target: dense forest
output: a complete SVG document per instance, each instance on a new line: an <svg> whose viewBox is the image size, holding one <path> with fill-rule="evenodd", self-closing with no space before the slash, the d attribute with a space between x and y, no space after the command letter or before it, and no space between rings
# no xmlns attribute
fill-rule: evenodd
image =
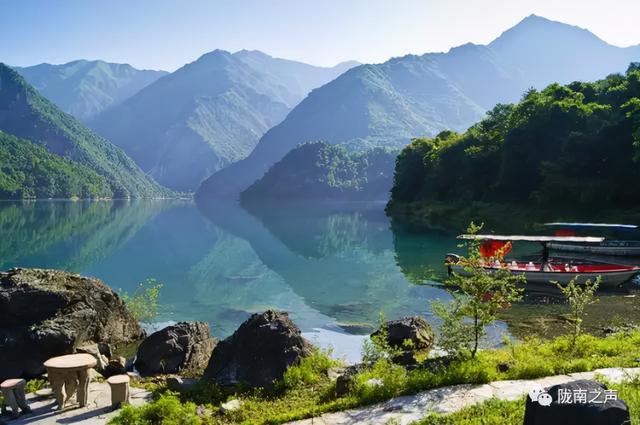
<svg viewBox="0 0 640 425"><path fill-rule="evenodd" d="M636 63L630 65L625 75L616 74L592 83L576 82L566 85L553 84L540 91L531 88L517 104L499 104L488 113L487 117L461 134L451 131L443 131L435 137L415 139L397 158L391 204L402 204L417 201L483 201L572 208L602 206L609 208L636 205L640 202L640 193L636 189L640 180L640 65Z"/></svg>
<svg viewBox="0 0 640 425"><path fill-rule="evenodd" d="M89 168L105 178L114 197L126 197L143 198L166 197L172 195L171 191L162 187L145 174L122 150L90 130L74 117L63 112L31 86L12 68L0 63L0 131L31 141L45 148L48 152Z"/></svg>
<svg viewBox="0 0 640 425"><path fill-rule="evenodd" d="M301 145L290 152L280 161L270 168L266 174L241 194L242 201L273 199L353 200L366 199L388 199L395 158L398 152L388 149L378 148L363 152L349 152L345 147L324 142L312 142Z"/></svg>
<svg viewBox="0 0 640 425"><path fill-rule="evenodd" d="M20 139L0 131L0 198L8 199L33 198L70 198L74 197L85 198L111 197L113 194L107 179L86 166L74 163L69 160L49 152L44 148L24 139Z"/></svg>

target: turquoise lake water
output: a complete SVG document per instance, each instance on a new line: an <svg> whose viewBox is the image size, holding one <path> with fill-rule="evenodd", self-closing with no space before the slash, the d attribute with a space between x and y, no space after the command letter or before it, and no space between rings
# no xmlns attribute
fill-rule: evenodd
<svg viewBox="0 0 640 425"><path fill-rule="evenodd" d="M283 205L246 210L235 204L215 204L204 212L191 201L125 201L99 202L37 201L39 202L0 202L0 270L18 266L62 269L100 278L114 289L132 292L139 282L152 277L162 282L160 323L194 320L208 321L213 335L220 338L228 336L252 313L274 308L286 311L310 339L323 346L332 346L338 355L353 361L359 355L363 337L376 326L381 311L388 319L420 313L433 322L428 301L435 299L447 300L451 296L437 283L445 277L443 258L446 253L459 251L454 235L435 231L416 234L392 228L382 204ZM499 322L491 331L495 339L508 331L506 324Z"/></svg>

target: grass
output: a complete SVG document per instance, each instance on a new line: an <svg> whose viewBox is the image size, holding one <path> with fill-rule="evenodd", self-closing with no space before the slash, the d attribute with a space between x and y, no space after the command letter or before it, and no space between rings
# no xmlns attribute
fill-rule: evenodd
<svg viewBox="0 0 640 425"><path fill-rule="evenodd" d="M531 379L552 375L586 371L607 367L634 367L640 365L640 330L626 333L619 333L603 338L587 335L580 336L573 347L569 337L562 336L548 341L532 338L497 349L478 352L476 360L462 359L449 363L433 364L427 368L408 371L383 359L355 378L349 393L341 397L336 397L335 384L327 375L328 369L338 365L325 354L318 351L287 371L283 379L270 391L238 388L222 390L214 384L203 382L193 389L181 394L171 393L160 387L156 388L157 401L141 408L126 407L119 416L112 420L111 424L172 424L176 423L211 424L277 424L378 402L400 395L410 394L439 387L464 383L485 383L497 380L516 379ZM518 413L505 402L493 401L504 416L501 423L517 423ZM234 398L242 402L240 410L223 413L219 404ZM640 396L636 387L624 387L627 397L638 405ZM158 411L164 412L167 418L154 422ZM182 415L189 421L173 422L170 418ZM201 415L196 414L196 406L201 406ZM448 424L457 422L426 422ZM473 424L482 422L460 422Z"/></svg>
<svg viewBox="0 0 640 425"><path fill-rule="evenodd" d="M495 399L491 399L485 402L465 408L457 412L450 414L430 414L423 419L412 424L413 425L521 425L524 419L525 403L524 397L516 401L507 401ZM626 402L629 408L631 419L631 423L640 423L640 381L636 379L625 383L610 385L607 387L618 391L618 397Z"/></svg>
<svg viewBox="0 0 640 425"><path fill-rule="evenodd" d="M493 398L481 403L463 409L457 412L450 414L430 414L420 421L414 423L411 425L522 425L524 418L524 414L525 398L515 401L506 401Z"/></svg>

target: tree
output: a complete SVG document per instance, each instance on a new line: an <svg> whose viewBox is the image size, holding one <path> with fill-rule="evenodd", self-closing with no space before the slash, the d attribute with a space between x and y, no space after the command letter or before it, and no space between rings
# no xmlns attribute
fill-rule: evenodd
<svg viewBox="0 0 640 425"><path fill-rule="evenodd" d="M449 351L461 355L469 352L472 358L476 356L481 340L486 333L486 326L494 322L497 318L497 314L501 311L510 308L512 303L521 300L523 289L519 285L525 283L525 277L521 275L513 275L507 266L497 269L485 269L486 260L480 255L480 239L472 239L465 243L468 252L467 257L461 257L457 264L463 269L461 273L454 272L445 283L447 287L451 288L453 300L447 305L439 301L432 302L432 308L434 312L442 321L439 344ZM472 221L467 230L468 234L475 235L483 227L475 225ZM502 261L505 253L505 247L494 256L490 261Z"/></svg>
<svg viewBox="0 0 640 425"><path fill-rule="evenodd" d="M553 282L563 294L570 308L569 318L571 325L572 346L575 347L576 342L581 333L585 314L585 310L587 306L598 301L597 299L594 299L594 295L601 282L601 278L599 275L594 282L588 280L582 285L578 284L576 278L572 279L566 286L562 286L559 282Z"/></svg>
<svg viewBox="0 0 640 425"><path fill-rule="evenodd" d="M640 62L629 65L626 75L614 74L595 82L574 82L568 85L552 84L542 90L529 90L517 104L499 105L487 113L487 117L460 135L444 132L432 138L417 139L405 148L397 158L391 204L418 201L472 201L517 203L528 206L540 205L583 212L584 208L605 203L613 209L637 206L640 201L640 192L629 191L627 187L640 184L640 112Z"/></svg>
<svg viewBox="0 0 640 425"><path fill-rule="evenodd" d="M152 322L154 318L158 315L159 305L158 299L160 290L164 285L151 278L141 283L140 283L132 295L125 292L121 292L121 297L127 308L136 320L148 324Z"/></svg>

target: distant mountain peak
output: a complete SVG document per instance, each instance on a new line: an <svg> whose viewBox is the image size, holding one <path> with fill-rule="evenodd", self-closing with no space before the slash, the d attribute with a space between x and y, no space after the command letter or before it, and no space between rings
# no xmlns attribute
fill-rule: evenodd
<svg viewBox="0 0 640 425"><path fill-rule="evenodd" d="M208 60L215 60L221 58L228 58L232 56L232 54L228 51L221 49L216 49L209 52L202 54L195 62L207 61Z"/></svg>
<svg viewBox="0 0 640 425"><path fill-rule="evenodd" d="M474 52L478 50L485 49L486 49L486 46L476 44L469 42L464 44L450 48L448 52L446 53L449 55L453 55L464 54L470 52Z"/></svg>
<svg viewBox="0 0 640 425"><path fill-rule="evenodd" d="M232 54L235 56L252 56L266 58L273 58L272 56L262 51L258 50L254 50L242 49Z"/></svg>
<svg viewBox="0 0 640 425"><path fill-rule="evenodd" d="M530 42L535 42L538 37L545 41L556 38L558 42L569 40L578 40L598 44L609 44L604 41L588 30L581 27L553 20L533 14L531 14L523 19L515 25L505 31L497 38L488 45L492 47L502 44L516 42L523 39L529 39Z"/></svg>

